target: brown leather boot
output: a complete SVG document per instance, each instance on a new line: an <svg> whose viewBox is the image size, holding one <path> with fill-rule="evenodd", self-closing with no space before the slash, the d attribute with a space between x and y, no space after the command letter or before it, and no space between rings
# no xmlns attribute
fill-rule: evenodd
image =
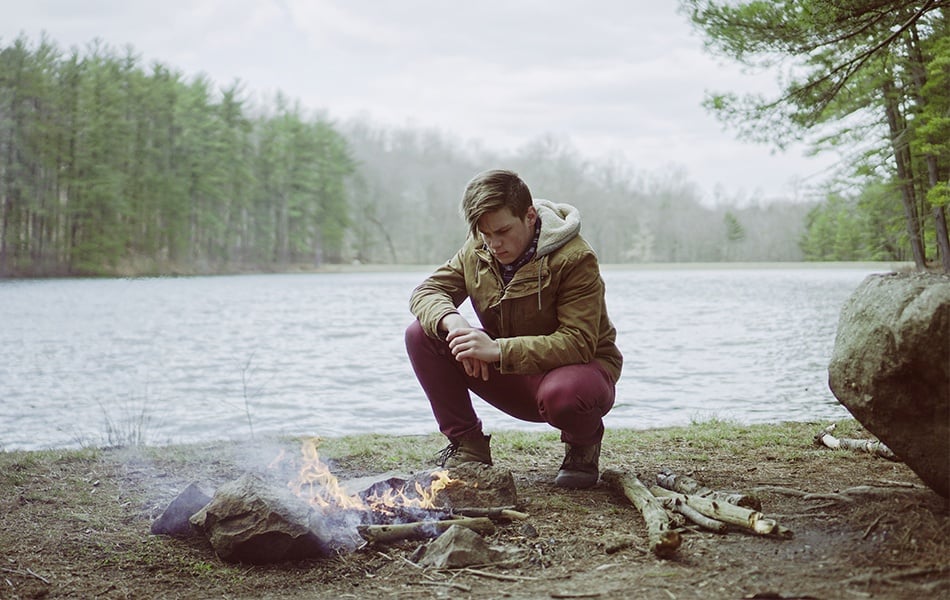
<svg viewBox="0 0 950 600"><path fill-rule="evenodd" d="M456 440L450 440L450 444L439 453L438 462L444 468L454 468L466 462L474 462L489 465L493 465L490 448L491 435L484 435L480 430Z"/></svg>
<svg viewBox="0 0 950 600"><path fill-rule="evenodd" d="M555 479L555 486L579 489L593 487L599 479L599 457L601 449L601 443L587 446L566 445L566 456Z"/></svg>

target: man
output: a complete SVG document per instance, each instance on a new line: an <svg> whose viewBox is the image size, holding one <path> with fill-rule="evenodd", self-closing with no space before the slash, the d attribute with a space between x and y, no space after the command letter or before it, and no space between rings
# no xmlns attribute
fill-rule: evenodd
<svg viewBox="0 0 950 600"><path fill-rule="evenodd" d="M467 185L460 207L471 233L463 247L411 293L410 309L417 319L406 331L407 350L416 376L428 398L439 427L450 442L441 456L443 466L450 468L471 460L491 465L490 436L486 436L473 407L470 391L509 415L527 421L548 423L561 431L561 439L566 445L566 455L554 482L560 487L583 488L594 486L599 478L599 458L604 427L602 418L614 404L616 382L621 373L622 357L615 343L616 332L607 315L603 282L595 253L579 234L580 214L573 206L533 198L526 184L512 171L492 170L477 175ZM456 309L469 297L482 328L473 327Z"/></svg>

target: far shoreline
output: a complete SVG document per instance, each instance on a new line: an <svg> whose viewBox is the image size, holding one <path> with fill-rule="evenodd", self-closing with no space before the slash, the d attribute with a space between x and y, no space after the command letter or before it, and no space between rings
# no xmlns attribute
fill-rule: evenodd
<svg viewBox="0 0 950 600"><path fill-rule="evenodd" d="M215 271L172 269L166 272L142 273L121 272L110 274L40 275L0 276L0 283L12 281L65 280L96 279L143 279L250 276L259 275L302 275L372 273L430 273L440 266L435 264L420 264L342 263L317 265L289 265L279 268L242 269ZM624 271L727 271L752 270L862 270L886 272L912 272L915 268L913 262L875 261L763 261L759 262L661 262L639 263L602 263L601 267L603 272Z"/></svg>

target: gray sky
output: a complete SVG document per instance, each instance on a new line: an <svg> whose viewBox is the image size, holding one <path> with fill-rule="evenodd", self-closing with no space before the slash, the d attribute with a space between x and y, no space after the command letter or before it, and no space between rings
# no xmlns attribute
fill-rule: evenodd
<svg viewBox="0 0 950 600"><path fill-rule="evenodd" d="M0 41L6 46L22 32L35 44L43 31L62 49L83 48L96 37L120 52L128 44L142 56L144 66L155 60L191 76L203 72L222 87L240 78L248 92L267 95L278 91L336 120L363 115L377 124L434 128L464 140L479 140L486 149L513 150L545 134L569 141L586 158L620 157L636 171L656 173L682 168L708 200L719 190L727 196L800 198L825 178L836 156L806 158L801 147L778 153L766 146L740 142L700 105L706 91L774 91L774 75L744 76L739 68L710 58L673 0L481 0L473 2L422 0L113 0L0 0Z"/></svg>

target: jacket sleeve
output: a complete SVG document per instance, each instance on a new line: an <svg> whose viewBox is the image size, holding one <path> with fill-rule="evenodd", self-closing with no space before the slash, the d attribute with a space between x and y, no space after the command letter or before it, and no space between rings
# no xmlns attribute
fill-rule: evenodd
<svg viewBox="0 0 950 600"><path fill-rule="evenodd" d="M457 311L457 307L469 296L466 288L461 249L456 255L438 269L418 286L412 292L409 305L410 311L419 321L424 331L432 338L439 338L443 337L438 330L438 324L444 316Z"/></svg>
<svg viewBox="0 0 950 600"><path fill-rule="evenodd" d="M499 338L501 353L501 373L533 374L548 371L554 368L570 364L585 364L591 362L596 354L600 325L604 308L604 287L596 256L592 251L580 253L565 264L559 278L555 304L558 324L556 330L546 335L533 335Z"/></svg>

